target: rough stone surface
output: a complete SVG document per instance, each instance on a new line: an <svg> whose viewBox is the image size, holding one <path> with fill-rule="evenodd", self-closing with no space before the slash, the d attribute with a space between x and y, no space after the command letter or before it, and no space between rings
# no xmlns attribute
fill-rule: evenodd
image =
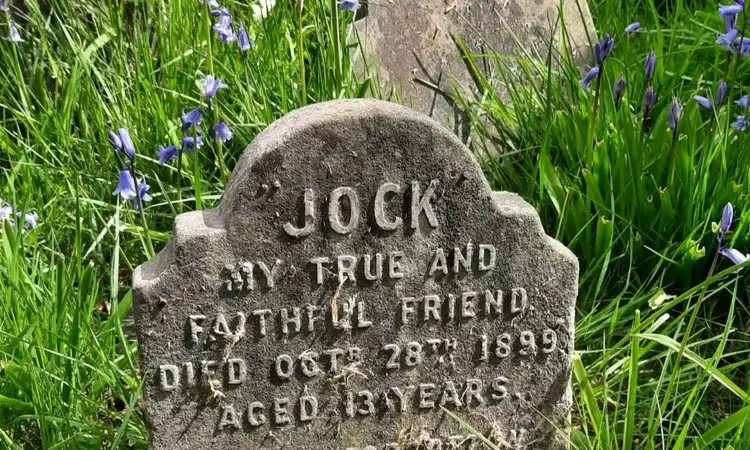
<svg viewBox="0 0 750 450"><path fill-rule="evenodd" d="M474 83L452 36L460 36L474 53L483 54L493 50L501 55L529 56L544 62L547 58L549 45L554 34L558 46L561 27L558 18L561 11L574 55L581 61L587 61L591 55L589 37L594 35L594 27L586 0L384 0L369 3L356 24L356 36L365 52L359 52L358 69L361 75L376 76L380 82L383 95L431 116L459 135L466 135L460 114L447 99L415 79L424 80L449 92L457 85L467 92Z"/></svg>
<svg viewBox="0 0 750 450"><path fill-rule="evenodd" d="M571 404L570 380L578 265L573 254L544 233L535 210L515 194L492 192L475 160L455 136L425 116L394 104L376 101L344 101L299 109L271 126L248 147L235 170L218 209L178 215L169 245L153 260L137 268L134 277L135 309L151 449L307 449L311 450L480 449L482 445L445 412L452 411L502 448L565 449L565 431Z"/></svg>

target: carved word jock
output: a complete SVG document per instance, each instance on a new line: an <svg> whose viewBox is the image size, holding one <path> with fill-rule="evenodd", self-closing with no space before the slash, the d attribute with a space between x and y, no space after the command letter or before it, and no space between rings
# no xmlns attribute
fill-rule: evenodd
<svg viewBox="0 0 750 450"><path fill-rule="evenodd" d="M333 232L343 235L349 234L359 226L362 213L361 203L357 193L352 187L338 187L332 191L328 198L327 210L328 214L328 224ZM438 228L438 222L431 202L435 194L437 180L431 180L423 195L421 191L420 184L417 180L410 183L410 202L408 222L407 226L413 230L419 229L420 224L420 218L423 214L428 225L433 228ZM399 185L390 181L381 185L377 191L373 206L375 223L381 230L392 231L404 226L405 219L396 215L392 216L388 213L387 203L403 193L404 189ZM300 227L291 222L287 222L283 228L288 235L297 238L309 236L313 232L316 221L315 194L312 189L305 189L304 194L304 217L296 223L304 224ZM344 217L342 205L346 201L349 207L349 217Z"/></svg>

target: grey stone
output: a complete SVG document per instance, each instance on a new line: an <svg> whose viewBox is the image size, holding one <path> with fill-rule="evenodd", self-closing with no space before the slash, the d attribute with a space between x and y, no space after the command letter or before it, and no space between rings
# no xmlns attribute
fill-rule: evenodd
<svg viewBox="0 0 750 450"><path fill-rule="evenodd" d="M476 161L456 137L429 118L392 103L363 100L321 104L296 111L269 127L244 151L217 209L178 215L169 243L159 255L134 273L135 315L151 449L422 449L481 448L481 444L444 411L451 411L503 448L564 449L571 402L570 384L578 262L566 248L545 234L535 210L515 194L491 191Z"/></svg>
<svg viewBox="0 0 750 450"><path fill-rule="evenodd" d="M483 54L493 51L501 55L530 57L541 62L547 61L550 41L560 46L562 21L568 34L570 48L578 62L588 61L591 56L590 41L594 39L594 26L586 0L384 0L369 3L355 24L356 33L352 38L361 44L355 54L359 76L374 76L381 86L381 95L429 115L465 139L467 125L460 112L450 100L418 80L423 80L449 93L457 86L464 95L470 95L475 82L462 59L453 37L460 36L474 53ZM506 97L501 85L496 86L501 97ZM475 61L480 68L485 68L481 61Z"/></svg>

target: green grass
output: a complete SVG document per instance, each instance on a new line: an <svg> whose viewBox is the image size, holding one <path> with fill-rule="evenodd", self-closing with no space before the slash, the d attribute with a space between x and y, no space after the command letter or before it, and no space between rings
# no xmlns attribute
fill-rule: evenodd
<svg viewBox="0 0 750 450"><path fill-rule="evenodd" d="M0 236L0 448L146 448L135 340L131 337L129 285L132 269L151 256L149 240L157 250L166 243L176 213L213 205L220 198L227 174L251 139L276 119L304 104L365 95L373 86L353 81L344 34L349 16L334 17L329 0L306 1L301 21L295 2L280 2L266 21L254 22L247 3L227 3L236 20L244 22L258 46L246 54L220 44L213 36L205 9L196 1L50 1L42 5L30 1L16 18L27 43L0 42L0 197L21 211L39 211L40 227L23 233L7 225ZM750 251L748 199L750 149L746 135L729 130L738 107L724 108L714 117L696 107L691 96L711 90L722 76L731 83L729 102L750 89L746 61L729 61L713 42L722 25L712 1L654 3L650 0L603 0L591 4L600 33L611 32L618 43L604 74L600 109L594 114L593 95L578 87L579 70L566 63L549 72L546 65L520 60L521 75L511 75L505 59L490 54L491 76L480 76L482 96L458 99L472 119L471 147L479 156L502 154L485 161L486 174L494 188L519 192L539 210L548 232L576 251L582 266L576 330L575 397L571 440L580 449L691 448L750 448L747 421L750 412L747 279L724 259L714 260L716 239L711 226L728 200L736 206L732 246ZM195 156L185 157L179 170L156 165L156 147L180 142L180 113L202 104L196 80L212 72L227 83L210 114L231 124L237 136L224 147L208 145ZM117 160L106 139L107 130L128 127L138 150L137 167L152 187L146 234L139 216L111 195L117 182ZM639 120L643 59L653 49L659 58L655 84L660 96L648 134L642 135ZM673 94L686 105L677 141L668 130L666 116ZM622 108L615 110L610 86L622 72L629 84ZM631 41L622 35L623 27L638 19L647 31ZM511 107L493 94L500 83L506 85L513 101Z"/></svg>

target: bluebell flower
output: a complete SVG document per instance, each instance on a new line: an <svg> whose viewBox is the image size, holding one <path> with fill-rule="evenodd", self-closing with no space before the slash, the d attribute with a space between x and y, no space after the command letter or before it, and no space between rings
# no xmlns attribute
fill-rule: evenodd
<svg viewBox="0 0 750 450"><path fill-rule="evenodd" d="M120 141L122 145L120 149L128 158L131 162L134 160L136 151L134 145L126 128L120 128L118 131Z"/></svg>
<svg viewBox="0 0 750 450"><path fill-rule="evenodd" d="M4 0L0 0L0 12L7 12L9 11L9 7L6 5Z"/></svg>
<svg viewBox="0 0 750 450"><path fill-rule="evenodd" d="M24 228L27 229L32 229L37 227L38 225L38 213L36 212L32 212L30 213L26 213L23 218L24 220Z"/></svg>
<svg viewBox="0 0 750 450"><path fill-rule="evenodd" d="M113 131L109 131L108 134L108 139L112 146L116 151L120 151L122 148L122 142L118 134L114 133Z"/></svg>
<svg viewBox="0 0 750 450"><path fill-rule="evenodd" d="M119 174L119 180L118 185L116 189L112 194L114 196L120 195L123 199L127 200L131 200L136 197L135 184L134 180L129 170L121 170Z"/></svg>
<svg viewBox="0 0 750 450"><path fill-rule="evenodd" d="M359 0L342 0L337 3L339 9L348 11L354 13L358 12L357 11L361 6Z"/></svg>
<svg viewBox="0 0 750 450"><path fill-rule="evenodd" d="M724 80L720 80L718 84L717 90L715 96L714 105L717 107L721 106L726 96L728 89L728 85Z"/></svg>
<svg viewBox="0 0 750 450"><path fill-rule="evenodd" d="M137 212L139 209L139 204L141 204L152 200L152 197L148 193L150 186L142 179L138 179L138 197L140 201L134 201L134 208Z"/></svg>
<svg viewBox="0 0 750 450"><path fill-rule="evenodd" d="M595 44L595 53L597 64L598 66L602 66L604 62L609 56L614 47L614 41L610 35L606 34L601 41Z"/></svg>
<svg viewBox="0 0 750 450"><path fill-rule="evenodd" d="M724 256L727 257L730 261L736 265L742 264L743 263L750 259L750 255L744 255L739 251L735 249L727 248L723 248L718 251Z"/></svg>
<svg viewBox="0 0 750 450"><path fill-rule="evenodd" d="M14 24L10 24L10 28L9 37L5 39L12 42L25 42L20 33L18 29Z"/></svg>
<svg viewBox="0 0 750 450"><path fill-rule="evenodd" d="M197 108L185 113L183 110L182 119L182 131L185 132L192 127L200 125L202 120L202 115L201 110Z"/></svg>
<svg viewBox="0 0 750 450"><path fill-rule="evenodd" d="M232 28L231 21L231 17L228 15L221 15L217 24L212 27L217 33L221 41L227 43L232 41L236 38Z"/></svg>
<svg viewBox="0 0 750 450"><path fill-rule="evenodd" d="M711 100L705 97L701 96L694 96L694 99L698 105L705 109L711 109L713 108L713 104Z"/></svg>
<svg viewBox="0 0 750 450"><path fill-rule="evenodd" d="M740 32L735 28L729 30L724 34L719 34L718 39L717 37L716 43L726 50L731 51L733 50L733 46Z"/></svg>
<svg viewBox="0 0 750 450"><path fill-rule="evenodd" d="M0 207L0 224L11 217L13 212L13 208L9 205L8 206L7 204Z"/></svg>
<svg viewBox="0 0 750 450"><path fill-rule="evenodd" d="M233 134L229 127L223 122L219 122L214 128L214 139L224 143L229 140L233 139Z"/></svg>
<svg viewBox="0 0 750 450"><path fill-rule="evenodd" d="M739 105L742 110L747 110L748 108L748 95L745 95L735 102L738 106Z"/></svg>
<svg viewBox="0 0 750 450"><path fill-rule="evenodd" d="M670 130L674 133L676 132L679 122L682 118L683 112L682 106L677 98L673 96L673 101L669 111L668 118L668 122Z"/></svg>
<svg viewBox="0 0 750 450"><path fill-rule="evenodd" d="M600 70L599 66L595 66L590 69L581 79L579 82L580 86L587 90L590 86L591 82L595 80L599 76Z"/></svg>
<svg viewBox="0 0 750 450"><path fill-rule="evenodd" d="M226 16L231 17L231 13L230 15L228 8L220 8L216 7L218 8L211 11L211 15L214 17Z"/></svg>
<svg viewBox="0 0 750 450"><path fill-rule="evenodd" d="M168 146L166 147L160 146L156 153L156 154L159 159L159 164L163 166L170 163L176 159L178 154L178 149L174 146Z"/></svg>
<svg viewBox="0 0 750 450"><path fill-rule="evenodd" d="M646 78L649 79L653 78L655 70L656 64L656 54L652 51L647 57L644 64L644 73Z"/></svg>
<svg viewBox="0 0 750 450"><path fill-rule="evenodd" d="M204 144L202 136L197 136L197 138L192 136L184 136L182 140L182 144L184 152L190 153L194 152L196 149L200 149Z"/></svg>
<svg viewBox="0 0 750 450"><path fill-rule="evenodd" d="M720 226L720 236L724 236L731 229L731 225L733 220L733 205L729 201L725 206L722 212L722 216Z"/></svg>
<svg viewBox="0 0 750 450"><path fill-rule="evenodd" d="M221 89L227 88L228 86L220 80L212 75L207 75L201 82L201 93L206 99L210 99L214 98L218 90Z"/></svg>
<svg viewBox="0 0 750 450"><path fill-rule="evenodd" d="M241 26L239 30L237 36L239 49L244 52L252 49L255 45L253 41L249 39L248 35L243 26Z"/></svg>
<svg viewBox="0 0 750 450"><path fill-rule="evenodd" d="M653 109L656 103L658 96L654 90L653 86L649 86L645 92L642 107L642 111L644 118L648 117Z"/></svg>
<svg viewBox="0 0 750 450"><path fill-rule="evenodd" d="M613 93L615 105L616 108L619 108L619 106L625 91L627 83L622 73L619 78L615 83Z"/></svg>
<svg viewBox="0 0 750 450"><path fill-rule="evenodd" d="M642 27L640 23L638 22L634 22L630 24L624 29L625 34L629 34L629 35L633 36L642 31Z"/></svg>
<svg viewBox="0 0 750 450"><path fill-rule="evenodd" d="M723 18L732 17L736 16L743 11L743 5L737 4L736 3L731 5L721 5L719 8L719 15Z"/></svg>
<svg viewBox="0 0 750 450"><path fill-rule="evenodd" d="M741 132L745 132L747 130L748 126L748 122L745 116L743 115L739 115L738 117L737 115L737 120L730 125L736 130Z"/></svg>

